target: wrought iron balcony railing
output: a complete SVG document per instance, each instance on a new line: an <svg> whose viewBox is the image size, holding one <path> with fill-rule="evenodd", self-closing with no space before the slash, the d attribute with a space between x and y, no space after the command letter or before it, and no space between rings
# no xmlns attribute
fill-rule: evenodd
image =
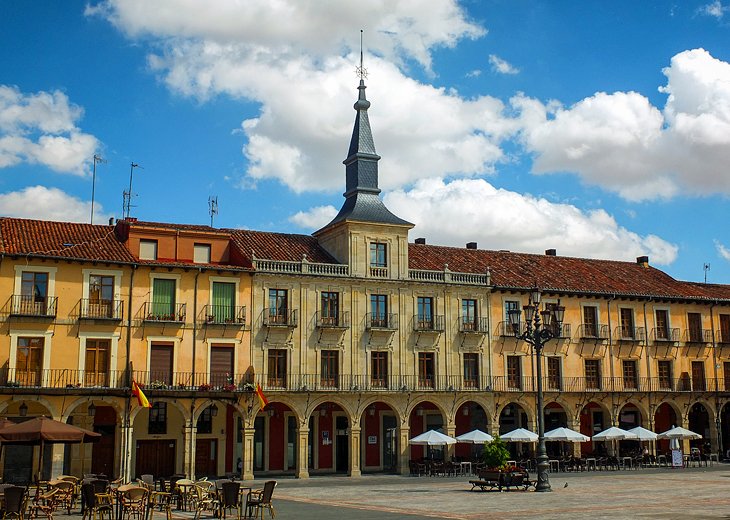
<svg viewBox="0 0 730 520"><path fill-rule="evenodd" d="M315 323L317 328L326 329L345 329L350 327L350 315L349 311L340 311L334 314L330 312L317 311L315 318Z"/></svg>
<svg viewBox="0 0 730 520"><path fill-rule="evenodd" d="M209 304L204 306L203 311L204 323L207 325L235 325L241 327L245 327L246 323L246 306L218 305Z"/></svg>
<svg viewBox="0 0 730 520"><path fill-rule="evenodd" d="M298 314L297 310L282 310L275 308L267 308L263 310L262 318L262 322L265 327L278 327L295 328L298 324Z"/></svg>
<svg viewBox="0 0 730 520"><path fill-rule="evenodd" d="M651 339L653 343L675 343L679 342L680 333L678 328L653 328L651 331Z"/></svg>
<svg viewBox="0 0 730 520"><path fill-rule="evenodd" d="M498 323L496 331L496 335L500 337L514 337L518 334L522 333L526 330L526 326L523 322L516 325L512 325L509 321L502 321Z"/></svg>
<svg viewBox="0 0 730 520"><path fill-rule="evenodd" d="M445 330L444 323L444 315L417 315L413 317L413 325L414 331L423 332L442 332Z"/></svg>
<svg viewBox="0 0 730 520"><path fill-rule="evenodd" d="M148 322L164 322L181 323L185 322L186 316L186 303L180 303L175 304L152 302L145 302L142 311L142 320Z"/></svg>
<svg viewBox="0 0 730 520"><path fill-rule="evenodd" d="M683 333L682 340L686 343L696 344L711 343L712 341L712 331L709 329L697 329L691 328L689 329L685 329Z"/></svg>
<svg viewBox="0 0 730 520"><path fill-rule="evenodd" d="M599 340L608 340L609 334L609 329L608 325L604 325L591 323L582 323L579 327L578 332L578 336L580 339Z"/></svg>
<svg viewBox="0 0 730 520"><path fill-rule="evenodd" d="M617 326L614 331L614 338L616 341L635 342L643 343L645 341L646 337L645 329L642 327L635 327Z"/></svg>
<svg viewBox="0 0 730 520"><path fill-rule="evenodd" d="M366 329L397 330L398 328L398 314L394 313L366 313L365 327Z"/></svg>
<svg viewBox="0 0 730 520"><path fill-rule="evenodd" d="M39 298L33 295L12 295L10 303L10 308L9 312L10 316L21 317L55 318L57 314L57 297L52 296L48 296L44 298Z"/></svg>
<svg viewBox="0 0 730 520"><path fill-rule="evenodd" d="M105 320L120 321L123 317L123 300L108 300L82 299L80 302L80 308L79 319Z"/></svg>
<svg viewBox="0 0 730 520"><path fill-rule="evenodd" d="M716 334L716 342L719 344L730 344L730 330L717 329Z"/></svg>
<svg viewBox="0 0 730 520"><path fill-rule="evenodd" d="M459 320L459 332L469 334L467 333L484 334L488 333L488 318L484 317L471 318L463 316Z"/></svg>

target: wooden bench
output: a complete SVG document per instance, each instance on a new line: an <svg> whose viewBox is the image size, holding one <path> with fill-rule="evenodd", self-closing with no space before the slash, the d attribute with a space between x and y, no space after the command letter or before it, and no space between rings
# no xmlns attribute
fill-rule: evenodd
<svg viewBox="0 0 730 520"><path fill-rule="evenodd" d="M525 491L531 487L534 488L537 481L531 481L526 473L522 474L500 474L496 472L481 472L478 480L468 480L472 486L471 491L479 490L482 491L490 491L496 488L498 491L509 490L513 488Z"/></svg>

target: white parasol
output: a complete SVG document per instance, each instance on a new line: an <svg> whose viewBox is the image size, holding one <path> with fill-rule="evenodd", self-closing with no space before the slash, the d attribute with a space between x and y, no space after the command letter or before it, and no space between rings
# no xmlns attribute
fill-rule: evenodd
<svg viewBox="0 0 730 520"><path fill-rule="evenodd" d="M493 440L492 436L478 429L473 430L473 431L460 435L456 437L457 442L464 443L478 444L482 444Z"/></svg>
<svg viewBox="0 0 730 520"><path fill-rule="evenodd" d="M545 433L544 437L546 441L582 442L586 442L590 440L589 437L581 433L571 429L563 427L560 427Z"/></svg>
<svg viewBox="0 0 730 520"><path fill-rule="evenodd" d="M518 428L500 436L501 439L507 442L536 442L538 439L538 435L531 431L527 430L523 428Z"/></svg>
<svg viewBox="0 0 730 520"><path fill-rule="evenodd" d="M456 439L435 430L429 430L409 440L409 444L416 445L437 446L456 444Z"/></svg>

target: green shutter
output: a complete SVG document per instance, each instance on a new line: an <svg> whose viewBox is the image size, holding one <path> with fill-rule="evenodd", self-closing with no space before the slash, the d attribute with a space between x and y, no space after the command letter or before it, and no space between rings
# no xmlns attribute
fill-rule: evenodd
<svg viewBox="0 0 730 520"><path fill-rule="evenodd" d="M159 317L166 316L170 316L174 317L175 313L175 298L176 280L164 279L155 278L153 284L152 313Z"/></svg>
<svg viewBox="0 0 730 520"><path fill-rule="evenodd" d="M212 301L213 307L213 313L217 321L233 320L235 317L235 283L213 282L213 289Z"/></svg>

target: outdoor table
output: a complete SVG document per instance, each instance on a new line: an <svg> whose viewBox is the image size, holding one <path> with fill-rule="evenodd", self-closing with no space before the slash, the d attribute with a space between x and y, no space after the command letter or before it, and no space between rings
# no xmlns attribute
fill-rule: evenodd
<svg viewBox="0 0 730 520"><path fill-rule="evenodd" d="M710 453L708 457L708 463L712 464L713 461L719 463L719 458L717 453Z"/></svg>
<svg viewBox="0 0 730 520"><path fill-rule="evenodd" d="M462 476L464 474L472 475L472 463L469 461L462 461L461 463L460 461L461 472Z"/></svg>
<svg viewBox="0 0 730 520"><path fill-rule="evenodd" d="M661 466L662 465L667 466L667 460L666 455L662 454L661 454L657 456L657 464Z"/></svg>
<svg viewBox="0 0 730 520"><path fill-rule="evenodd" d="M561 461L553 459L548 460L550 467L550 472L558 472L559 470L560 462Z"/></svg>
<svg viewBox="0 0 730 520"><path fill-rule="evenodd" d="M626 456L622 458L622 465L623 469L627 469L627 466L632 469L633 469L633 458L629 456Z"/></svg>
<svg viewBox="0 0 730 520"><path fill-rule="evenodd" d="M186 483L180 484L179 482L175 484L180 488L180 492L182 499L182 510L186 512L189 502L189 495L192 488L195 484L193 483Z"/></svg>

